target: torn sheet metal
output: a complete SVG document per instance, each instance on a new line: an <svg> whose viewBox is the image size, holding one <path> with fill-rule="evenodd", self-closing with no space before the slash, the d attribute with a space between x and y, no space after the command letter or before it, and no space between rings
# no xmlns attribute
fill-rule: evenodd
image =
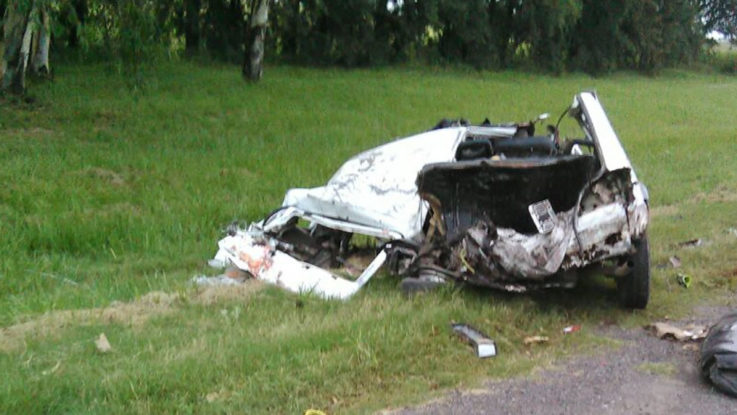
<svg viewBox="0 0 737 415"><path fill-rule="evenodd" d="M327 299L347 299L356 293L378 270L383 264L386 259L386 254L383 250L354 282L337 276L326 270L298 260L285 253L275 249L270 240L262 235L252 235L247 232L238 232L237 234L225 237L219 243L220 248L215 258L223 263L229 263L247 272L258 279L296 293L312 293Z"/></svg>

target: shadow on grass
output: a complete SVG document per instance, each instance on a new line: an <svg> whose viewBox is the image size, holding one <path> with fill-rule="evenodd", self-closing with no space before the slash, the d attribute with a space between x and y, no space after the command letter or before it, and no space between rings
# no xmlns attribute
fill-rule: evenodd
<svg viewBox="0 0 737 415"><path fill-rule="evenodd" d="M433 293L418 294L435 296L443 301L463 301L477 310L482 310L484 305L503 305L530 316L530 318L555 315L570 320L572 324L588 322L619 324L630 314L619 305L615 280L596 273L584 273L574 288L552 288L531 290L525 293L512 293L501 290L464 284L449 285L439 288ZM371 289L388 292L399 289L397 280L391 278L383 278L375 283Z"/></svg>

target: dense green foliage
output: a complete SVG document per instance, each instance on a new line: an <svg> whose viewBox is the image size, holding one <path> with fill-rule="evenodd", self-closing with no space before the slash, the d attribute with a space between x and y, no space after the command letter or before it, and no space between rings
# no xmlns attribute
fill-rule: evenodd
<svg viewBox="0 0 737 415"><path fill-rule="evenodd" d="M719 31L731 40L737 33L737 0L489 0L280 0L272 3L266 58L309 65L372 66L405 61L463 63L479 68L504 69L522 65L556 73L571 70L604 73L619 69L633 69L646 72L689 63L700 57L708 33ZM81 51L85 57L94 56L118 62L133 74L138 74L140 65L163 51L207 56L237 63L243 59L245 22L252 6L249 0L42 0L51 4L54 16L54 47L57 56ZM31 3L27 0L0 0L0 13L7 1Z"/></svg>
<svg viewBox="0 0 737 415"><path fill-rule="evenodd" d="M700 10L696 1L619 0L608 2L585 0L473 0L461 2L448 0L420 0L391 3L388 9L382 1L362 0L287 0L275 4L276 17L272 23L272 41L278 54L286 59L307 64L370 65L422 57L449 62L463 62L477 67L506 68L515 63L529 63L540 69L556 72L572 69L600 72L621 68L629 68L647 71L691 61L698 56L704 37L704 27L699 21Z"/></svg>

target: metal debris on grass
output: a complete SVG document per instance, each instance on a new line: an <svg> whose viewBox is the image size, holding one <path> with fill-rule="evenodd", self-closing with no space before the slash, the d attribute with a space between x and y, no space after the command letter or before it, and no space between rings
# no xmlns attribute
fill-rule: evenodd
<svg viewBox="0 0 737 415"><path fill-rule="evenodd" d="M476 354L479 358L494 357L497 353L497 351L495 342L482 332L465 323L452 323L451 328L456 334L467 342L473 347Z"/></svg>

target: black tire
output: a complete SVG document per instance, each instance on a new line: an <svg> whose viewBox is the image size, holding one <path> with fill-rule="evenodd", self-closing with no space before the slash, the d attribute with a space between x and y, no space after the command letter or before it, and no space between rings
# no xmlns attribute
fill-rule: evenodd
<svg viewBox="0 0 737 415"><path fill-rule="evenodd" d="M647 235L643 235L641 239L636 240L633 242L636 252L628 258L631 268L631 272L617 280L617 285L620 303L624 308L641 309L646 308L649 299L650 289L650 269L649 246Z"/></svg>

